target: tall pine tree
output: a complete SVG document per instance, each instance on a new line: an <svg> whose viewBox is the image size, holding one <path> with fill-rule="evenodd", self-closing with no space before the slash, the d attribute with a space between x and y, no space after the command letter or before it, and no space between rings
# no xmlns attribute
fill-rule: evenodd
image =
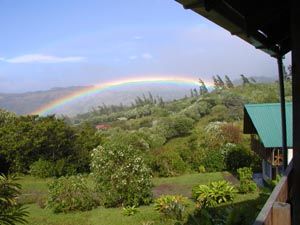
<svg viewBox="0 0 300 225"><path fill-rule="evenodd" d="M225 76L225 81L226 87L230 89L234 87L234 86L230 78L226 75Z"/></svg>
<svg viewBox="0 0 300 225"><path fill-rule="evenodd" d="M204 82L200 77L199 80L200 86L199 90L199 94L202 95L208 93L208 90Z"/></svg>

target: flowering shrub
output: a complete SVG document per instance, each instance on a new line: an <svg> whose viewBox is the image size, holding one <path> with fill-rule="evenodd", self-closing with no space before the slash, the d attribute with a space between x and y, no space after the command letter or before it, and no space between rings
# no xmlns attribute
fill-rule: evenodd
<svg viewBox="0 0 300 225"><path fill-rule="evenodd" d="M118 206L122 204L126 206L133 205L149 204L152 199L152 194L151 190L152 186L150 172L139 152L130 146L113 143L108 143L103 147L99 146L92 151L92 155L91 169L96 185L96 190L105 206L110 207Z"/></svg>
<svg viewBox="0 0 300 225"><path fill-rule="evenodd" d="M72 176L70 177L62 177L54 180L49 186L49 192L47 204L47 207L52 208L55 213L63 212L76 211L78 210L83 211L90 210L96 206L97 206L97 201L93 197L91 190L87 186L86 181L83 177L79 176Z"/></svg>
<svg viewBox="0 0 300 225"><path fill-rule="evenodd" d="M155 200L155 210L159 212L165 217L169 219L174 219L179 220L179 221L183 219L183 214L185 210L185 208L188 204L187 203L187 198L180 195L164 195L159 198Z"/></svg>

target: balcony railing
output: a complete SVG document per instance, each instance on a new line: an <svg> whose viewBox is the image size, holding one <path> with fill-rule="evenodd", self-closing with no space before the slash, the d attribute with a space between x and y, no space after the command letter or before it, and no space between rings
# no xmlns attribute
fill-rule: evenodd
<svg viewBox="0 0 300 225"><path fill-rule="evenodd" d="M292 166L292 161L286 170L284 175L274 189L269 198L260 212L255 221L252 225L278 225L282 224L287 225L291 225L291 205L289 204L290 198L289 200L291 184L292 179L291 179L293 171Z"/></svg>

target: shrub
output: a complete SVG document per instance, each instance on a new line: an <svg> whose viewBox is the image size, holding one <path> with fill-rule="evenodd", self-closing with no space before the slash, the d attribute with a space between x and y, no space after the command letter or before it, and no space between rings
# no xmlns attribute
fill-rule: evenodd
<svg viewBox="0 0 300 225"><path fill-rule="evenodd" d="M70 164L67 163L65 159L60 159L59 161L58 159L54 165L54 173L56 177L64 176L69 175L75 175L76 173L76 169L74 165Z"/></svg>
<svg viewBox="0 0 300 225"><path fill-rule="evenodd" d="M63 177L56 179L50 183L49 187L49 191L47 203L47 207L52 209L56 213L62 212L79 211L83 211L90 210L97 206L97 201L93 197L91 190L87 186L86 181L83 177L79 176L73 176L69 177Z"/></svg>
<svg viewBox="0 0 300 225"><path fill-rule="evenodd" d="M244 193L253 192L257 189L256 184L252 179L252 169L248 167L242 167L244 168L240 168L237 170L238 176L240 180L239 192Z"/></svg>
<svg viewBox="0 0 300 225"><path fill-rule="evenodd" d="M208 185L200 185L193 188L193 196L196 200L199 206L205 208L210 207L214 207L219 204L224 202L233 201L236 191L234 187L227 182L225 181L219 181L215 182L212 182Z"/></svg>
<svg viewBox="0 0 300 225"><path fill-rule="evenodd" d="M252 177L253 173L251 168L247 167L242 167L244 168L240 168L237 170L238 176L238 177L241 181L244 180L252 180Z"/></svg>
<svg viewBox="0 0 300 225"><path fill-rule="evenodd" d="M223 135L226 142L228 143L232 143L237 144L241 142L241 133L240 128L231 123L228 123L221 125L220 130L221 128L222 135Z"/></svg>
<svg viewBox="0 0 300 225"><path fill-rule="evenodd" d="M205 167L202 165L201 164L198 168L199 173L205 173L206 171Z"/></svg>
<svg viewBox="0 0 300 225"><path fill-rule="evenodd" d="M269 188L274 189L276 185L277 185L281 178L281 176L279 175L277 175L275 180L271 179L267 179L266 183L268 187L271 187Z"/></svg>
<svg viewBox="0 0 300 225"><path fill-rule="evenodd" d="M116 143L108 143L103 147L99 146L92 151L92 160L91 167L96 185L96 190L99 194L105 206L111 207L118 206L122 204L126 206L129 205L134 205L149 204L152 199L152 192L151 190L152 186L150 170L146 165L143 159L138 151L127 145L123 145Z"/></svg>
<svg viewBox="0 0 300 225"><path fill-rule="evenodd" d="M0 224L7 225L13 225L17 223L25 224L26 222L25 217L29 216L28 215L25 208L18 204L17 200L20 194L21 189L21 185L17 183L16 184L17 178L13 176L9 176L1 175L0 173Z"/></svg>
<svg viewBox="0 0 300 225"><path fill-rule="evenodd" d="M238 189L240 193L245 193L254 192L257 188L256 183L254 181L250 180L244 180L240 182L240 185Z"/></svg>
<svg viewBox="0 0 300 225"><path fill-rule="evenodd" d="M187 168L185 163L178 152L173 150L170 150L165 148L161 148L153 152L151 159L151 167L153 172L159 176L164 177L175 176L181 174L185 172Z"/></svg>
<svg viewBox="0 0 300 225"><path fill-rule="evenodd" d="M166 218L171 219L175 219L181 221L183 218L183 214L185 210L185 208L188 204L187 203L187 198L180 195L164 195L159 198L155 200L155 210L159 212Z"/></svg>
<svg viewBox="0 0 300 225"><path fill-rule="evenodd" d="M231 171L235 171L239 168L244 167L249 167L251 166L253 157L251 152L242 146L238 145L234 146L227 152L227 153L225 157L226 168Z"/></svg>
<svg viewBox="0 0 300 225"><path fill-rule="evenodd" d="M128 207L123 207L123 215L127 216L131 216L137 213L138 212L138 208L137 210L136 206L126 206Z"/></svg>
<svg viewBox="0 0 300 225"><path fill-rule="evenodd" d="M53 163L49 161L41 159L40 159L32 164L31 163L30 170L30 174L35 177L44 178L50 177L54 176L55 172L54 169L55 167Z"/></svg>
<svg viewBox="0 0 300 225"><path fill-rule="evenodd" d="M30 174L35 177L44 178L56 176L57 177L68 175L73 175L77 172L76 171L75 167L72 165L67 163L65 159L61 159L56 161L57 162L46 161L48 160L39 159L39 160L33 163L30 167Z"/></svg>
<svg viewBox="0 0 300 225"><path fill-rule="evenodd" d="M204 157L203 164L205 167L207 171L212 172L217 171L221 171L225 169L225 166L224 157L219 149L206 149L206 156Z"/></svg>

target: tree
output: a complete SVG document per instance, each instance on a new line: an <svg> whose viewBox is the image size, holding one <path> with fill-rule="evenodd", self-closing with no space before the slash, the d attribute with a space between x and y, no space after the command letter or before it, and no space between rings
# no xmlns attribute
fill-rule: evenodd
<svg viewBox="0 0 300 225"><path fill-rule="evenodd" d="M208 90L204 82L200 77L199 80L200 86L199 90L199 94L202 95L208 93Z"/></svg>
<svg viewBox="0 0 300 225"><path fill-rule="evenodd" d="M215 88L219 89L217 88L219 88L219 84L217 79L214 75L213 78L212 76Z"/></svg>
<svg viewBox="0 0 300 225"><path fill-rule="evenodd" d="M217 76L213 76L213 79L215 88L219 89L223 89L225 86L224 82L219 75L215 75Z"/></svg>
<svg viewBox="0 0 300 225"><path fill-rule="evenodd" d="M250 84L250 82L248 78L242 74L239 76L241 76L242 82L243 85Z"/></svg>
<svg viewBox="0 0 300 225"><path fill-rule="evenodd" d="M256 80L252 77L249 78L249 79L252 83L256 83Z"/></svg>
<svg viewBox="0 0 300 225"><path fill-rule="evenodd" d="M27 172L31 164L40 158L54 162L61 159L67 159L74 154L74 143L76 138L74 130L71 126L65 123L63 119L58 119L53 116L41 117L29 115L27 116L15 116L2 122L0 128L0 153L5 162L9 165L9 172Z"/></svg>
<svg viewBox="0 0 300 225"><path fill-rule="evenodd" d="M21 195L21 185L17 183L16 184L17 178L14 176L9 176L1 175L0 173L0 224L7 225L23 224L27 223L26 219L24 218L28 216L28 212L26 211L24 207L17 203L17 198L18 200L20 193Z"/></svg>
<svg viewBox="0 0 300 225"><path fill-rule="evenodd" d="M194 95L196 97L200 96L199 95L198 92L196 88L193 89Z"/></svg>
<svg viewBox="0 0 300 225"><path fill-rule="evenodd" d="M225 84L221 77L218 75L216 75L216 78L218 82L219 87L222 89L225 87Z"/></svg>
<svg viewBox="0 0 300 225"><path fill-rule="evenodd" d="M194 97L194 93L193 89L190 89L190 97L194 98L192 97Z"/></svg>
<svg viewBox="0 0 300 225"><path fill-rule="evenodd" d="M225 74L225 79L226 87L230 89L234 87L234 86L230 78L226 75Z"/></svg>
<svg viewBox="0 0 300 225"><path fill-rule="evenodd" d="M285 80L290 81L292 78L292 65L289 65L288 67L288 71L287 73L285 69L284 68L285 74L284 72Z"/></svg>
<svg viewBox="0 0 300 225"><path fill-rule="evenodd" d="M70 162L76 166L77 170L77 172L89 172L90 170L90 164L91 160L90 155L91 155L91 151L99 145L102 141L102 139L97 135L95 127L94 127L87 123L83 123L76 127L75 132L76 138L74 144L74 152L70 157Z"/></svg>

